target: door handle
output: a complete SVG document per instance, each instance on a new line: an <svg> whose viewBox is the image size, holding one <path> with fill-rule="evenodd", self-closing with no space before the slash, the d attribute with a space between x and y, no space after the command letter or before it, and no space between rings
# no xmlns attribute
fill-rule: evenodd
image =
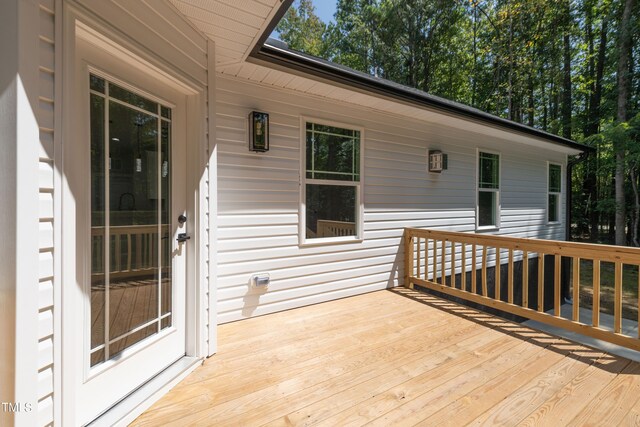
<svg viewBox="0 0 640 427"><path fill-rule="evenodd" d="M176 239L179 243L183 243L190 239L192 237L186 233L179 233L177 239Z"/></svg>

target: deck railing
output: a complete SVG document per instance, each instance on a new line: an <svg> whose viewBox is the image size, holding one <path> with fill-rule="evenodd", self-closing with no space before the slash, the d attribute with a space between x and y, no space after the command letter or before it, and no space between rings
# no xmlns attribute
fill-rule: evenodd
<svg viewBox="0 0 640 427"><path fill-rule="evenodd" d="M356 228L354 222L335 221L327 220L317 220L317 230L316 237L320 238L323 237L332 237L351 236L356 234Z"/></svg>
<svg viewBox="0 0 640 427"><path fill-rule="evenodd" d="M633 292L626 292L631 296L633 312L638 311L640 290L640 249L636 248L557 241L407 228L405 232L405 286L412 288L416 285L475 303L640 351L640 336L638 332L623 333L623 268L625 268L627 282L632 279ZM613 325L601 324L601 265L611 262L613 285ZM580 318L581 291L587 287L592 289L591 321L582 322ZM561 316L563 280L566 288L571 288L572 309L570 315ZM640 325L640 315L632 319L634 326ZM590 270L591 275L581 273L581 268ZM545 299L552 305L545 311ZM545 296L545 292L552 292L553 298Z"/></svg>
<svg viewBox="0 0 640 427"><path fill-rule="evenodd" d="M109 228L111 242L110 265L110 274L112 278L133 276L152 271L158 268L158 251L161 249L157 239L168 239L169 225L163 224L160 229L162 235L159 235L159 225L113 226ZM104 264L104 239L105 231L104 227L92 227L91 235L92 276L103 276L105 271ZM164 266L169 255L163 246L162 260Z"/></svg>

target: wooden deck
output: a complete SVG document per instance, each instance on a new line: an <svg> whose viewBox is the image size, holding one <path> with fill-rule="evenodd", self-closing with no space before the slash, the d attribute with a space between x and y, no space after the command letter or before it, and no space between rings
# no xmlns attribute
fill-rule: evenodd
<svg viewBox="0 0 640 427"><path fill-rule="evenodd" d="M403 288L389 291L382 291L219 326L219 353L208 360L133 423L138 426L181 425L252 426L311 425L336 426L371 424L380 426L405 425L458 426L470 424L497 425L640 425L640 364L560 339L505 320L414 291Z"/></svg>

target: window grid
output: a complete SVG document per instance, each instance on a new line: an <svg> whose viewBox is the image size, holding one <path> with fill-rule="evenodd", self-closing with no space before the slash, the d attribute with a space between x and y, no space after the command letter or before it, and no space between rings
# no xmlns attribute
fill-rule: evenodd
<svg viewBox="0 0 640 427"><path fill-rule="evenodd" d="M548 163L548 181L547 214L547 223L556 223L560 222L560 198L562 190L561 170L561 166L557 164Z"/></svg>
<svg viewBox="0 0 640 427"><path fill-rule="evenodd" d="M158 251L158 314L155 318L123 334L112 339L110 335L110 298L111 240L107 233L111 226L110 222L110 202L109 189L111 169L109 156L111 139L109 126L110 120L110 103L121 105L134 111L157 119L157 141L159 150L161 143L161 129L162 123L171 124L171 108L151 100L131 90L113 83L106 78L91 72L89 76L90 80L89 94L99 97L103 100L105 106L102 118L105 124L104 137L104 149L105 153L104 160L105 187L104 204L105 208L104 223L105 234L104 239L104 284L105 289L104 304L104 339L102 344L94 346L89 338L89 357L87 361L91 370L101 364L111 360L110 347L130 335L143 329L157 324L157 334L163 330L162 321L166 318L171 318L172 312L162 313L162 295L161 290L162 268L161 250ZM133 103L116 98L111 92L112 85L116 87L124 94L141 99L153 107L148 109L142 108ZM93 364L90 356L103 349L104 355L99 363ZM158 209L158 236L162 235L162 226L161 209ZM161 184L161 174L158 172L157 183L159 189ZM157 156L158 170L161 166L161 156Z"/></svg>
<svg viewBox="0 0 640 427"><path fill-rule="evenodd" d="M500 154L485 152L480 151L478 154L478 172L477 181L478 187L476 219L477 228L495 228L499 227L500 210ZM481 205L482 193L493 193L492 202L493 206L485 206ZM491 208L490 214L491 218L490 223L481 223L483 217L487 214L486 209Z"/></svg>
<svg viewBox="0 0 640 427"><path fill-rule="evenodd" d="M305 172L302 185L304 198L308 199L307 188L310 185L321 186L344 187L351 187L355 188L355 203L354 207L355 229L355 235L345 236L343 237L359 238L361 230L360 223L361 219L360 204L361 193L360 182L360 169L361 131L347 128L339 128L338 126L317 124L308 120L304 125L305 132L305 136L304 140L306 153L307 148L307 144L311 143L311 169L308 168L306 154L305 157ZM318 170L316 166L315 158L318 143L317 138L318 134L338 138L351 140L351 172L341 172ZM305 214L304 219L302 241L324 239L316 237L310 237L306 235L306 230L308 226ZM330 132L318 129L318 127L339 129L345 133ZM349 180L341 179L330 179L331 175L336 176L349 177ZM308 201L304 200L306 209L308 209ZM319 179L317 175L325 175Z"/></svg>
<svg viewBox="0 0 640 427"><path fill-rule="evenodd" d="M326 131L316 130L316 123L311 122L307 124L306 131L306 136L311 135L312 154L311 157L311 169L306 168L306 173L311 174L311 178L307 178L310 180L316 179L316 174L321 174L343 176L350 176L352 182L359 182L359 168L357 168L357 160L356 144L359 144L360 140L360 132L356 130L346 129L343 129L352 135L335 133ZM315 165L316 141L316 135L322 135L331 136L343 139L350 139L352 143L352 166L351 173L319 170L316 170ZM311 125L311 129L307 129L309 125Z"/></svg>

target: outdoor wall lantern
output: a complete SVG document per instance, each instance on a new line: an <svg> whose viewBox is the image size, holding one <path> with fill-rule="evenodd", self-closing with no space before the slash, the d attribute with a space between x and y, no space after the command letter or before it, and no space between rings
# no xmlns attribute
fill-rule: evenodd
<svg viewBox="0 0 640 427"><path fill-rule="evenodd" d="M438 150L428 150L428 168L429 172L440 173L444 170L447 170L448 166L448 155L443 153Z"/></svg>
<svg viewBox="0 0 640 427"><path fill-rule="evenodd" d="M261 152L267 152L269 149L269 116L267 113L252 111L249 115L249 147L250 151Z"/></svg>

